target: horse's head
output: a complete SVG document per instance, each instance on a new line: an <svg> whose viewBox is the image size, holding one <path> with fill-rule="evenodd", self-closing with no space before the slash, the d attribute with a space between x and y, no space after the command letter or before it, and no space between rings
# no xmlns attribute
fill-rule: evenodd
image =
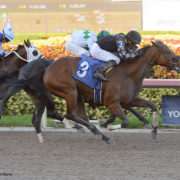
<svg viewBox="0 0 180 180"><path fill-rule="evenodd" d="M16 49L8 54L4 57L0 59L0 80L3 79L4 81L5 77L8 77L15 73L17 73L22 66L26 63L30 61L32 61L40 58L41 56L40 52L37 49L37 48L32 45L28 39L26 42L25 40L23 45L18 45Z"/></svg>
<svg viewBox="0 0 180 180"><path fill-rule="evenodd" d="M40 58L42 55L34 45L33 46L29 40L25 41L24 39L24 44L22 45L18 45L17 49L14 51L13 52L17 57L18 58L24 61L29 62Z"/></svg>
<svg viewBox="0 0 180 180"><path fill-rule="evenodd" d="M180 66L179 59L171 49L161 41L157 40L156 41L152 41L152 45L155 47L156 47L158 54L158 58L155 58L154 60L155 64L165 66L172 70L176 70L176 71L180 72Z"/></svg>

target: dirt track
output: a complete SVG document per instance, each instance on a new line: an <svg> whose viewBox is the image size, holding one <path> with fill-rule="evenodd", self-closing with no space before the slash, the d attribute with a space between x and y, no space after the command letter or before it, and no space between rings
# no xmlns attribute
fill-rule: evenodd
<svg viewBox="0 0 180 180"><path fill-rule="evenodd" d="M107 145L98 138L90 134L62 132L50 133L45 132L46 143L42 144L38 144L35 134L32 132L24 132L20 133L14 132L1 132L0 135L1 139L0 148L0 180L49 180L180 180L180 134L176 133L168 134L160 134L158 141L154 142L149 134L135 133L119 133L109 134L113 141L112 145Z"/></svg>

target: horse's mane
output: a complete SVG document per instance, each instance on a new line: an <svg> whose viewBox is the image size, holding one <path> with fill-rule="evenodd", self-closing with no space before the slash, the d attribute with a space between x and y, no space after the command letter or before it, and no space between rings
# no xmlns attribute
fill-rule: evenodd
<svg viewBox="0 0 180 180"><path fill-rule="evenodd" d="M161 51L165 54L171 54L175 55L175 53L165 44L160 40L154 40L156 41L152 41L152 45L146 45L142 48L140 50L142 51L141 55L136 57L132 59L126 60L119 64L125 63L129 63L127 64L132 63L133 63L139 60L141 60L141 57L144 56L145 53L150 47L155 46Z"/></svg>
<svg viewBox="0 0 180 180"><path fill-rule="evenodd" d="M152 42L155 46L159 48L162 52L169 54L173 54L172 53L174 54L174 52L165 44L160 40L155 40L157 41Z"/></svg>
<svg viewBox="0 0 180 180"><path fill-rule="evenodd" d="M141 48L142 52L143 52L141 56L143 56L143 54L152 46L150 45L145 45L145 46Z"/></svg>

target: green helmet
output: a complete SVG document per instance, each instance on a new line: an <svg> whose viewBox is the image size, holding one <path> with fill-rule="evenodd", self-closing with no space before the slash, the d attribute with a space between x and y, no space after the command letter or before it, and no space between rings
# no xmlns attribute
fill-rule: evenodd
<svg viewBox="0 0 180 180"><path fill-rule="evenodd" d="M111 35L110 32L106 31L107 30L103 30L99 32L97 36L98 41L103 38L107 36Z"/></svg>

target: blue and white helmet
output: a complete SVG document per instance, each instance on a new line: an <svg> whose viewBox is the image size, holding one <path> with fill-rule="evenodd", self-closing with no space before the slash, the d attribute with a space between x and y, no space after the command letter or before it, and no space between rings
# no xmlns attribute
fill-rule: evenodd
<svg viewBox="0 0 180 180"><path fill-rule="evenodd" d="M14 39L14 35L11 24L8 22L7 22L4 27L3 30L3 32L6 38L11 41Z"/></svg>

